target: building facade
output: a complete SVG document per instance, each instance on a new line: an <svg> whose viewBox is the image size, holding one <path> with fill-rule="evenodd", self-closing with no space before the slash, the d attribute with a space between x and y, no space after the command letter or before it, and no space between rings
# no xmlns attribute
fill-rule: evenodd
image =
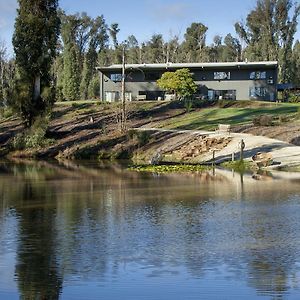
<svg viewBox="0 0 300 300"><path fill-rule="evenodd" d="M260 100L275 101L277 97L277 83L278 63L273 61L266 62L241 62L219 63L179 63L157 64L127 64L125 67L125 81L126 99L130 101L139 100L162 100L171 98L165 92L159 88L156 82L162 75L165 72L175 71L182 68L188 68L193 75L194 80L198 88L195 97L202 99L208 99L212 100L217 99L248 100ZM121 97L122 65L112 65L107 67L98 67L100 78L100 98L104 101L112 102L119 101Z"/></svg>

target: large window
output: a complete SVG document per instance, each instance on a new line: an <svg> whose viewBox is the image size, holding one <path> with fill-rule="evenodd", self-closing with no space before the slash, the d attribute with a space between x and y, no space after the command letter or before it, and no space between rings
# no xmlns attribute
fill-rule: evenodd
<svg viewBox="0 0 300 300"><path fill-rule="evenodd" d="M220 100L224 99L229 100L236 100L236 90L208 90L208 99L211 100Z"/></svg>
<svg viewBox="0 0 300 300"><path fill-rule="evenodd" d="M214 80L221 80L230 79L231 74L229 73L231 72L214 72Z"/></svg>
<svg viewBox="0 0 300 300"><path fill-rule="evenodd" d="M105 92L105 101L110 102L117 102L121 100L121 93L117 91L107 91L109 92ZM132 93L130 92L125 92L125 100L128 101L132 101Z"/></svg>
<svg viewBox="0 0 300 300"><path fill-rule="evenodd" d="M255 80L266 79L266 71L254 71L250 73L250 79Z"/></svg>
<svg viewBox="0 0 300 300"><path fill-rule="evenodd" d="M120 100L120 93L118 92L111 91L109 92L105 92L105 100L108 102L116 102Z"/></svg>
<svg viewBox="0 0 300 300"><path fill-rule="evenodd" d="M264 87L251 87L249 91L249 94L250 98L262 98L266 96L268 92L266 88Z"/></svg>
<svg viewBox="0 0 300 300"><path fill-rule="evenodd" d="M110 79L115 82L121 82L122 80L122 74L116 73L112 74L110 74Z"/></svg>

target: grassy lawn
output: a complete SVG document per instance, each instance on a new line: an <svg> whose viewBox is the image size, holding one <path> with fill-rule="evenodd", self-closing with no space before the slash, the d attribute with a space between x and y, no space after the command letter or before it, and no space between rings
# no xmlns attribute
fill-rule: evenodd
<svg viewBox="0 0 300 300"><path fill-rule="evenodd" d="M281 103L276 105L272 103L267 106L256 107L255 103L253 107L240 107L218 108L220 107L207 108L185 114L181 116L170 119L160 124L161 127L171 129L209 130L213 130L217 128L218 124L227 124L236 125L251 124L254 117L263 114L271 115L275 117L284 116L288 116L295 117L300 108L300 104L295 104Z"/></svg>
<svg viewBox="0 0 300 300"><path fill-rule="evenodd" d="M296 116L300 116L300 104L282 103L274 103L258 101L227 101L224 108L224 104L220 103L208 108L196 109L189 113L184 113L179 116L171 117L160 121L154 126L169 129L212 130L217 128L219 124L241 125L248 124L252 124L253 117L261 115L271 115L275 117L284 116L297 120ZM98 101L84 100L83 101L61 102L55 103L56 107L64 110L54 112L53 117L61 116L65 119L70 119L84 115L92 114L97 112L110 113L116 112L121 103L106 103ZM146 101L136 102L127 103L127 111L148 112L158 107L166 107L166 111L174 109L169 106L170 102ZM183 106L180 110L184 112ZM158 116L161 113L157 112Z"/></svg>

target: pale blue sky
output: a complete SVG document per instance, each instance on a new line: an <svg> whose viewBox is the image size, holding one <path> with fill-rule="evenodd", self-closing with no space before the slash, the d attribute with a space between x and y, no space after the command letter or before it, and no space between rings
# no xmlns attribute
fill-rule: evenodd
<svg viewBox="0 0 300 300"><path fill-rule="evenodd" d="M248 12L255 7L256 0L186 0L184 1L172 0L93 0L60 0L60 6L68 13L73 13L85 11L89 15L93 17L103 14L108 24L115 22L119 23L120 30L119 39L124 40L129 34L134 34L140 42L146 41L155 33L162 33L166 40L172 34L177 34L182 38L187 27L193 22L201 22L208 27L207 42L210 43L213 37L217 34L224 36L229 32L234 34L234 24L235 22L246 18ZM11 50L11 37L13 32L14 20L16 14L17 0L0 0L0 40L4 40ZM300 39L299 29L295 37Z"/></svg>

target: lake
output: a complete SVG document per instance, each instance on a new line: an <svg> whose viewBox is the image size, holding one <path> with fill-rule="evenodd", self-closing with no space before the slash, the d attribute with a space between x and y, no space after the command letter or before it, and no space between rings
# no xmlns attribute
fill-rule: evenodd
<svg viewBox="0 0 300 300"><path fill-rule="evenodd" d="M219 169L196 173L168 174L140 173L126 170L122 165L93 162L39 162L25 161L13 162L1 161L0 169L0 299L140 299L259 299L300 299L300 173L285 173L241 174Z"/></svg>

